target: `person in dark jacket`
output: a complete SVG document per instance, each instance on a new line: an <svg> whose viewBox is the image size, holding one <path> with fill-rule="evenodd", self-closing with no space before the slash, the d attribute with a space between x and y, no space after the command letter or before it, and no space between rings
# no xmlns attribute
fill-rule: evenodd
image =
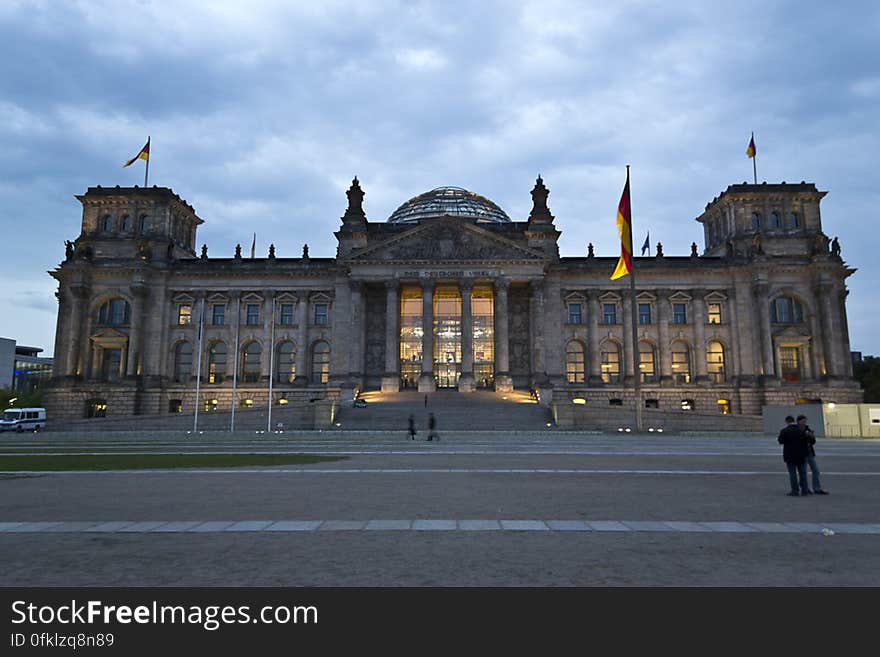
<svg viewBox="0 0 880 657"><path fill-rule="evenodd" d="M783 445L783 458L789 473L791 491L787 494L790 496L807 495L811 494L807 485L806 474L806 467L807 443L805 434L798 426L792 416L785 417L786 425L780 432L778 438L778 443Z"/></svg>
<svg viewBox="0 0 880 657"><path fill-rule="evenodd" d="M428 428L428 434L427 441L431 441L436 438L439 442L439 435L436 431L436 418L434 413L429 413Z"/></svg>
<svg viewBox="0 0 880 657"><path fill-rule="evenodd" d="M814 494L823 495L829 494L821 487L819 466L816 461L815 446L816 440L815 435L811 428L807 425L807 418L803 415L797 416L797 425L805 435L807 452L805 459L812 476L812 490Z"/></svg>
<svg viewBox="0 0 880 657"><path fill-rule="evenodd" d="M414 416L410 413L408 420L408 432L411 440L414 440L417 433L415 427Z"/></svg>

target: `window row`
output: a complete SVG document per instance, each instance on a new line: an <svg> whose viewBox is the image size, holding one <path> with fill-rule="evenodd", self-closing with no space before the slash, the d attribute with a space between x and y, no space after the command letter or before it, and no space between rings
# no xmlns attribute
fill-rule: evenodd
<svg viewBox="0 0 880 657"><path fill-rule="evenodd" d="M244 326L259 326L263 324L262 304L256 303L247 303L242 306ZM216 326L227 325L227 304L210 304L205 318L207 323ZM286 326L295 325L295 303L285 303L276 304L276 324ZM325 302L312 303L311 321L313 325L324 326L329 325L329 303ZM189 325L193 323L193 306L190 302L177 305L177 325Z"/></svg>
<svg viewBox="0 0 880 657"><path fill-rule="evenodd" d="M209 346L206 352L207 366L203 374L203 381L210 384L220 384L230 377L233 363L226 344L222 342L216 342ZM296 347L291 341L285 341L278 344L274 352L273 381L284 384L292 384L297 376L296 367ZM242 383L255 383L260 381L264 357L262 347L258 342L252 341L243 346L240 354L238 377ZM306 376L312 384L325 384L329 382L330 346L326 341L318 341L311 346L310 371ZM194 377L194 351L192 343L184 341L177 344L174 349L173 380L180 383L187 383Z"/></svg>
<svg viewBox="0 0 880 657"><path fill-rule="evenodd" d="M621 368L622 354L618 343L607 341L600 346L600 371L598 375L604 383L618 383L621 379ZM692 352L686 343L678 341L672 344L671 353L671 374L676 384L688 384L692 382ZM572 340L566 346L566 375L568 383L585 383L587 378L585 346L579 340ZM725 365L726 361L724 346L719 342L713 341L707 345L706 360L706 369L708 378L711 383L724 383L727 377ZM658 360L655 346L646 342L639 342L639 371L640 381L644 383L654 383L659 381Z"/></svg>
<svg viewBox="0 0 880 657"><path fill-rule="evenodd" d="M136 226L138 233L144 234L150 231L151 227L149 215L144 214L140 215L135 223L133 215L125 214L117 219L108 213L99 218L97 226L100 233L130 233L134 231Z"/></svg>
<svg viewBox="0 0 880 657"><path fill-rule="evenodd" d="M602 312L598 323L607 325L622 323L619 319L618 303L602 303ZM584 324L584 310L582 302L568 302L567 307L567 323L577 325ZM643 325L655 323L655 308L653 303L637 303L638 323ZM689 320L688 303L673 302L671 324L689 324ZM707 324L722 324L722 304L718 302L708 302L707 307Z"/></svg>

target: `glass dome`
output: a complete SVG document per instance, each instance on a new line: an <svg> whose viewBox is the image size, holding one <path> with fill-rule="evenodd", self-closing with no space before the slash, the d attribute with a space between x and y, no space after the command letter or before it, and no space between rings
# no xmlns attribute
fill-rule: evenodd
<svg viewBox="0 0 880 657"><path fill-rule="evenodd" d="M500 207L488 199L475 193L459 187L440 187L414 197L402 204L388 219L388 223L417 223L427 219L440 217L448 215L475 219L483 223L497 223L510 222L510 218Z"/></svg>

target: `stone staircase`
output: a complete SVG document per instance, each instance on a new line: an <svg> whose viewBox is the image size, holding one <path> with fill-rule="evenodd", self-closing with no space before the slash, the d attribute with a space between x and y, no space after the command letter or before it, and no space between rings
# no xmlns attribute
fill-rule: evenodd
<svg viewBox="0 0 880 657"><path fill-rule="evenodd" d="M434 413L437 420L437 430L442 435L443 431L525 431L546 430L551 418L549 409L534 402L527 392L517 391L502 393L479 391L468 393L442 390L427 394L428 402L426 407L424 393L412 392L383 393L377 392L366 392L361 395L367 403L366 407L356 407L349 403L341 406L337 415L338 428L349 431L355 430L385 430L406 432L410 414L414 417L416 429L421 437L426 433L429 413Z"/></svg>

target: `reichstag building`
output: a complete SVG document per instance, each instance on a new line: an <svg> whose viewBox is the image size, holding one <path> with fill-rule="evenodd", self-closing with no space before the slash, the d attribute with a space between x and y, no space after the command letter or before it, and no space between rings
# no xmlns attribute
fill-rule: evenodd
<svg viewBox="0 0 880 657"><path fill-rule="evenodd" d="M533 209L525 220L515 221L489 199L457 187L441 187L407 200L385 221L369 221L362 207L364 193L355 177L337 231L338 248L334 257L277 257L273 248L256 258L237 247L233 257L214 257L196 240L201 217L169 188L91 188L77 198L83 206L81 231L52 275L58 282L58 312L54 379L45 396L54 418L186 413L272 405L297 405L320 399L344 403L362 391L419 391L530 390L544 404L585 403L587 408L632 404L636 370L647 407L717 414L760 414L762 405L814 401L861 402L861 390L853 380L845 305L847 277L855 272L841 260L839 245L822 231L820 202L825 194L813 184L732 184L695 219L703 226L704 246L692 245L690 254L666 255L658 244L655 256L635 258L638 357L632 358L630 279L609 280L619 254L596 256L590 243L579 257L559 257L559 227L548 205L548 190L540 176L531 192Z"/></svg>

